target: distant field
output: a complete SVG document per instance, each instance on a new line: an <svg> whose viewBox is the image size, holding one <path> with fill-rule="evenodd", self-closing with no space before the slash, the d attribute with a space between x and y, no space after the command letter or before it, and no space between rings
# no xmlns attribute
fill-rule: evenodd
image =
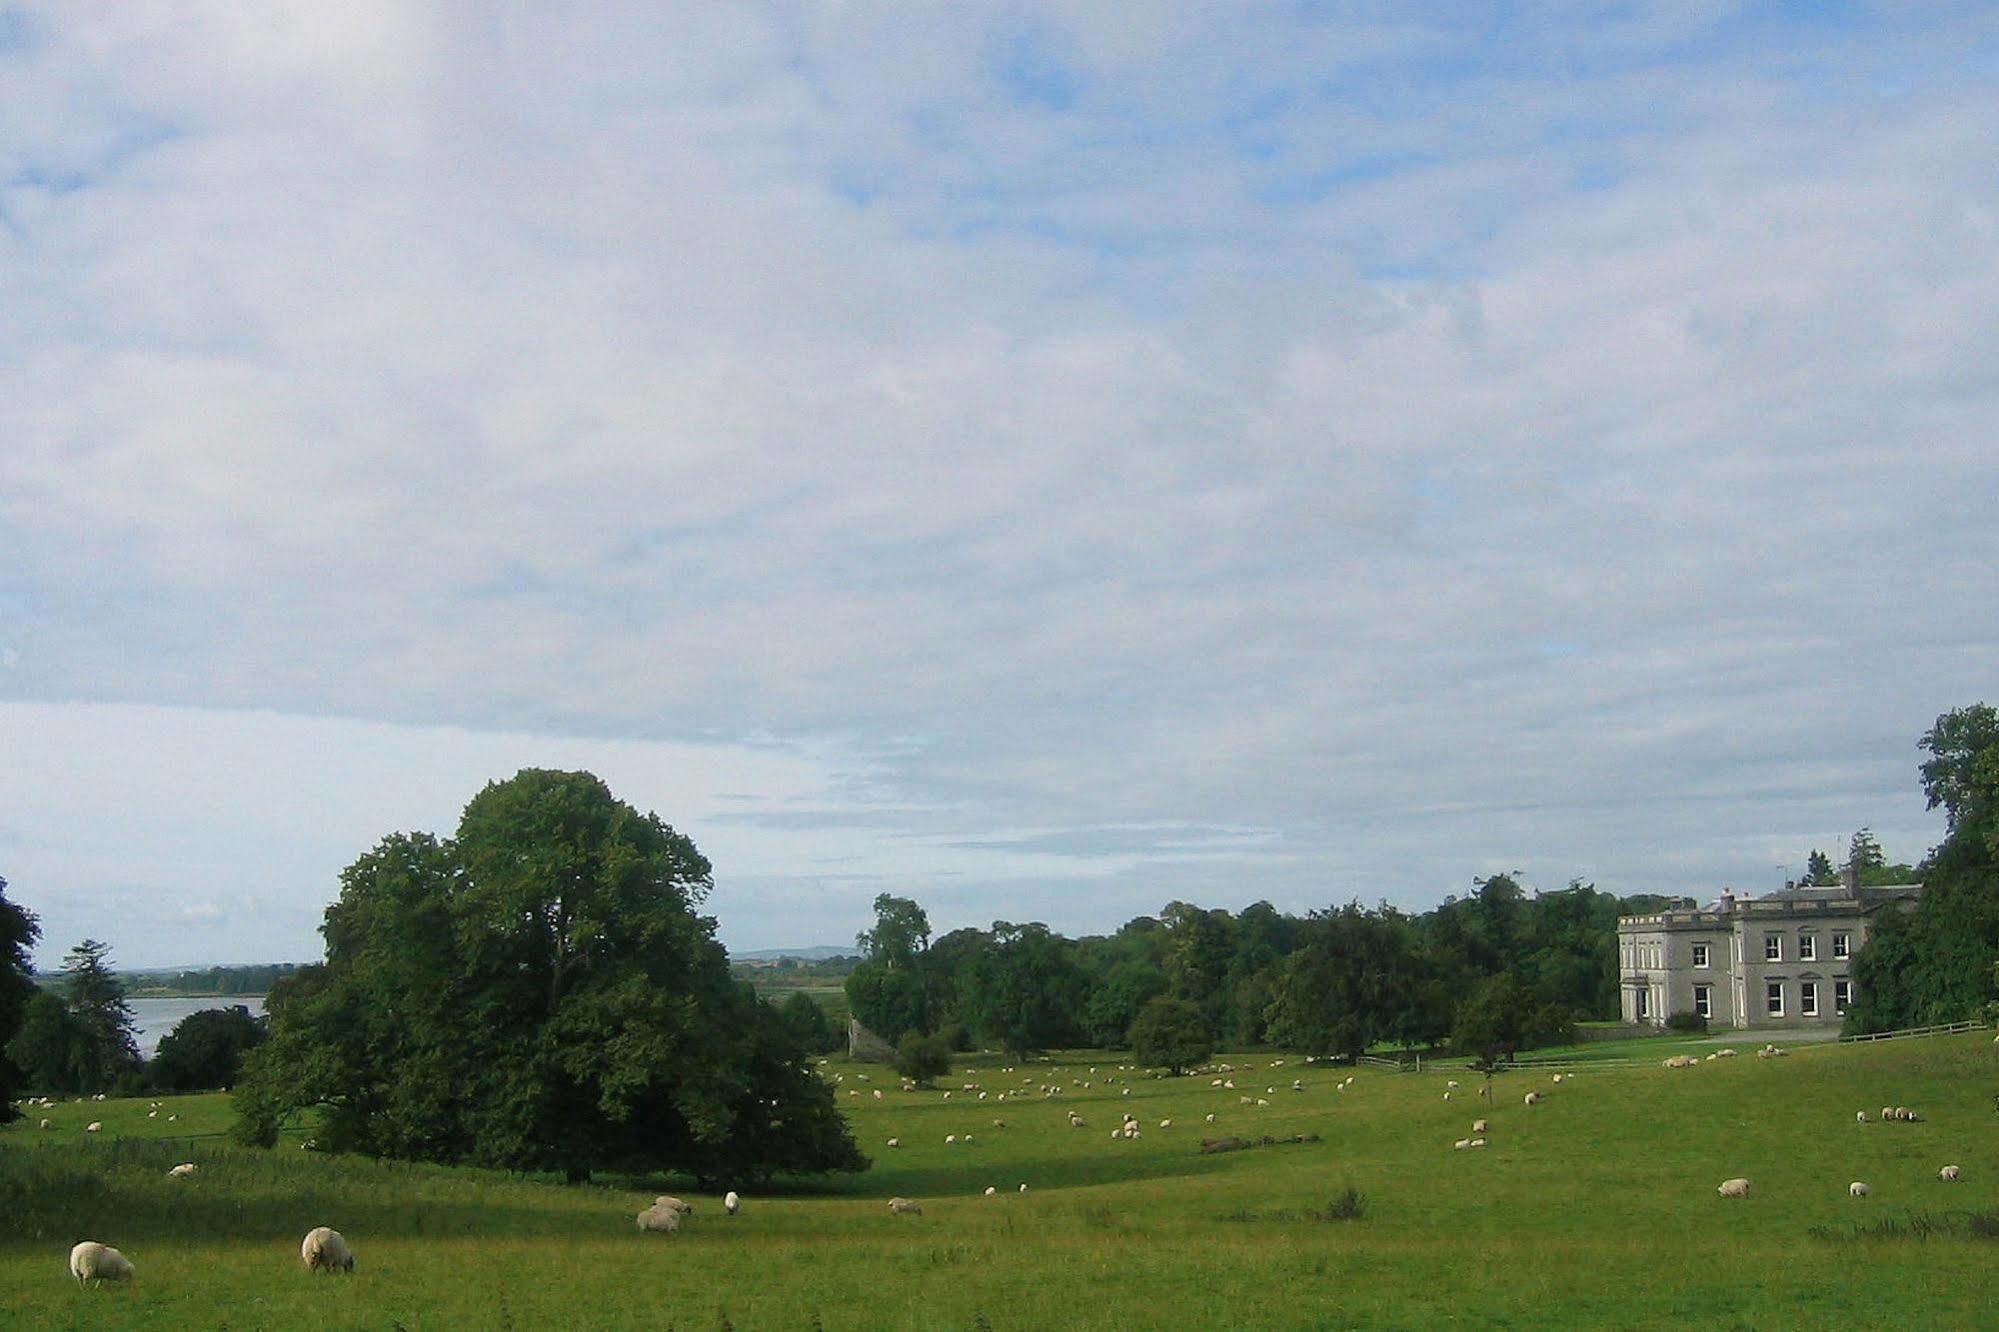
<svg viewBox="0 0 1999 1332"><path fill-rule="evenodd" d="M1462 1068L1403 1073L1240 1056L1233 1073L1158 1080L1087 1052L1017 1067L978 1056L935 1091L903 1093L891 1072L834 1061L825 1068L876 1169L813 1189L753 1197L733 1220L707 1197L678 1237L641 1235L631 1218L668 1180L579 1188L494 1174L224 1146L222 1096L176 1098L149 1120L146 1101L61 1106L0 1133L0 1327L750 1328L1511 1327L1985 1327L1999 1306L1999 1241L1971 1234L1972 1213L1999 1214L1999 1046L1976 1034L1875 1045L1802 1047L1785 1059L1738 1057L1673 1071L1644 1064L1588 1067L1558 1086L1547 1071L1500 1073L1488 1108ZM84 1236L119 1245L139 1268L132 1287L79 1291L63 1271L68 1244ZM322 1222L343 1230L359 1257L353 1278L311 1278L298 1268L298 1237ZM1199 1138L1317 1133L1319 1141L1204 1156ZM1854 1110L1914 1106L1923 1123L1855 1124ZM1358 1220L1322 1219L1347 1185L1365 1198ZM1478 1115L1493 1121L1485 1150L1453 1150ZM881 1201L894 1193L922 1200L923 1217L890 1217ZM1749 1199L1721 1200L1714 1186L1734 1174L1753 1180ZM1127 1110L1144 1126L1137 1142L1110 1137ZM191 1181L165 1177L179 1159L200 1163ZM1962 1184L1936 1180L1946 1161L1964 1166ZM1872 1198L1848 1198L1852 1179L1868 1181Z"/></svg>

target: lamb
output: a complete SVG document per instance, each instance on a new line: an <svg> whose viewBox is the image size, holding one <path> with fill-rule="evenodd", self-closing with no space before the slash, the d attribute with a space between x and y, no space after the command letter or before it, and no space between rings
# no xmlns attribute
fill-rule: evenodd
<svg viewBox="0 0 1999 1332"><path fill-rule="evenodd" d="M1853 1181L1849 1186L1849 1195L1854 1198L1865 1198L1870 1194L1869 1186L1863 1181Z"/></svg>
<svg viewBox="0 0 1999 1332"><path fill-rule="evenodd" d="M316 1272L323 1269L329 1272L338 1269L351 1275L354 1265L354 1258L343 1237L337 1231L321 1225L306 1233L301 1246L302 1261L309 1271Z"/></svg>
<svg viewBox="0 0 1999 1332"><path fill-rule="evenodd" d="M1737 1177L1725 1181L1718 1187L1718 1194L1723 1197L1740 1198L1748 1196L1750 1184L1749 1179Z"/></svg>
<svg viewBox="0 0 1999 1332"><path fill-rule="evenodd" d="M636 1219L637 1227L641 1232L676 1234L682 1220L680 1213L674 1209L655 1205L638 1213Z"/></svg>
<svg viewBox="0 0 1999 1332"><path fill-rule="evenodd" d="M171 1168L168 1172L169 1178L187 1178L196 1172L197 1166L193 1163L181 1163Z"/></svg>
<svg viewBox="0 0 1999 1332"><path fill-rule="evenodd" d="M1961 1176L1961 1167L1955 1164L1947 1164L1939 1170L1939 1179L1943 1182L1957 1182Z"/></svg>
<svg viewBox="0 0 1999 1332"><path fill-rule="evenodd" d="M887 1204L890 1213L896 1215L922 1215L922 1207L916 1202L907 1198L897 1197L892 1197Z"/></svg>
<svg viewBox="0 0 1999 1332"><path fill-rule="evenodd" d="M726 1193L723 1200L723 1206L726 1213L731 1216L736 1215L740 1209L741 1199L735 1191L731 1190Z"/></svg>
<svg viewBox="0 0 1999 1332"><path fill-rule="evenodd" d="M135 1272L131 1263L118 1249L93 1241L84 1241L75 1245L70 1252L69 1269L81 1287L91 1281L114 1280L130 1280Z"/></svg>

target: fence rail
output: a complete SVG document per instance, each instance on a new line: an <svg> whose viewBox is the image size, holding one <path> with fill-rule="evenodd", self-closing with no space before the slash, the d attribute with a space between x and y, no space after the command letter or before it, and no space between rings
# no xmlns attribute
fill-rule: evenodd
<svg viewBox="0 0 1999 1332"><path fill-rule="evenodd" d="M1952 1023L1866 1034L1842 1035L1838 1038L1841 1043L1851 1043L1890 1040L1959 1033L1987 1029L1990 1024L1982 1021L1973 1020Z"/></svg>

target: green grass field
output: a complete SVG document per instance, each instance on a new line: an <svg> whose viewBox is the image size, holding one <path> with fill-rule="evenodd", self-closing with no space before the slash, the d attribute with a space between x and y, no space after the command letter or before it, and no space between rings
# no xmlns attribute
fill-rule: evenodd
<svg viewBox="0 0 1999 1332"><path fill-rule="evenodd" d="M172 1098L150 1119L146 1100L63 1105L0 1131L0 1326L11 1328L658 1328L1605 1327L1985 1327L1999 1317L1999 1239L1979 1237L1977 1215L1999 1213L1999 1044L1975 1034L1874 1045L1798 1047L1787 1059L1734 1058L1668 1072L1649 1041L1643 1066L1588 1066L1558 1086L1546 1071L1502 1073L1488 1108L1465 1069L1347 1070L1258 1055L1233 1057L1235 1089L1117 1071L1117 1055L1074 1055L1009 1068L996 1056L975 1057L936 1090L904 1094L892 1072L834 1061L826 1070L876 1168L867 1174L748 1198L739 1217L665 1179L576 1188L502 1175L226 1145L224 1096ZM132 1285L80 1291L64 1270L69 1244L83 1237L118 1245L138 1268ZM340 1228L358 1255L353 1277L310 1277L298 1264L299 1237L317 1223ZM678 1236L640 1234L633 1214L668 1188L697 1204ZM1201 1155L1201 1137L1319 1134L1319 1141ZM1328 1202L1350 1185L1365 1199L1359 1219L1328 1219ZM1915 1107L1923 1123L1854 1123L1887 1103ZM1492 1120L1487 1149L1453 1150L1478 1115ZM1753 1180L1749 1199L1721 1200L1715 1185L1736 1174ZM920 1199L923 1216L889 1216L889 1195ZM1126 1110L1144 1126L1140 1140L1111 1139ZM1937 1181L1945 1162L1963 1165L1963 1183ZM166 1177L180 1160L199 1163L192 1180ZM1867 1180L1872 1198L1848 1198L1852 1179Z"/></svg>

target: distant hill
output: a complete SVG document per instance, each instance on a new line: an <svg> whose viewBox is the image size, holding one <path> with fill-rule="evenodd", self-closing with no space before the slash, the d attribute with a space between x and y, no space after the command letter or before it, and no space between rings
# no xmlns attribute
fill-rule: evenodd
<svg viewBox="0 0 1999 1332"><path fill-rule="evenodd" d="M816 946L812 947L764 949L730 953L732 961L776 961L788 958L810 961L820 961L857 956L852 948L835 946Z"/></svg>

